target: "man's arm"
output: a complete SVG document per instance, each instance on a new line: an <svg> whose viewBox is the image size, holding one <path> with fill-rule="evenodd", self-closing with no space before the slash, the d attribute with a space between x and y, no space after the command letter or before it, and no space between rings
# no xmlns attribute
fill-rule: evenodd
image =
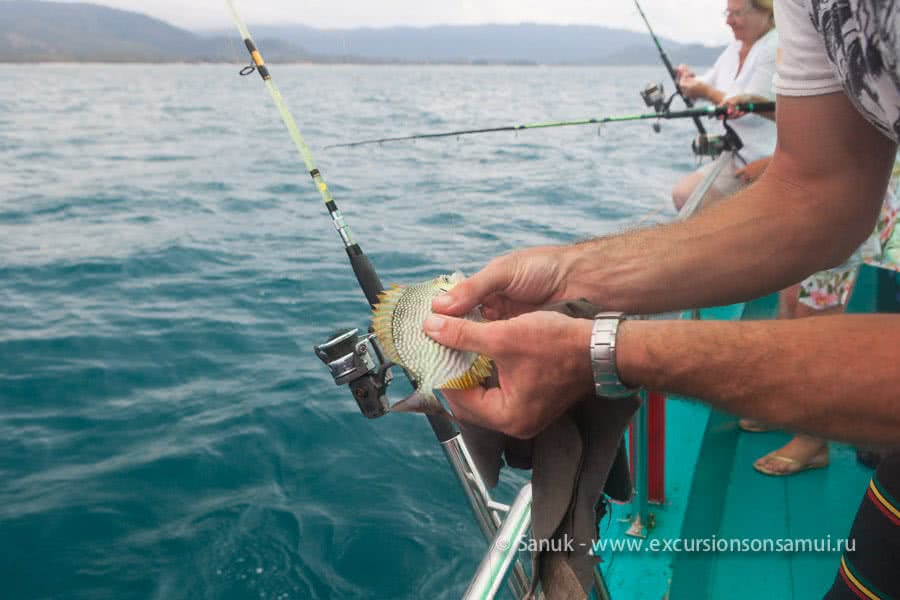
<svg viewBox="0 0 900 600"><path fill-rule="evenodd" d="M885 193L897 146L862 118L842 92L814 97L778 97L778 144L771 163L757 183L685 222L593 240L577 245L524 250L501 257L433 302L434 310L449 315L462 315L481 303L492 310L492 318L503 318L556 300L585 298L607 309L636 314L651 313L738 302L783 289L817 271L841 264L873 230Z"/></svg>
<svg viewBox="0 0 900 600"><path fill-rule="evenodd" d="M593 241L566 251L569 262L567 280L578 282L584 296L605 308L635 313L649 313L742 301L781 289L819 270L841 264L872 231L882 203L897 147L861 117L843 93L804 98L780 97L778 101L778 144L772 162L757 183L686 222Z"/></svg>
<svg viewBox="0 0 900 600"><path fill-rule="evenodd" d="M624 382L699 398L731 414L757 418L771 424L832 439L900 446L900 358L900 315L873 315L801 319L770 322L736 322L630 321L621 324L617 346L617 369Z"/></svg>

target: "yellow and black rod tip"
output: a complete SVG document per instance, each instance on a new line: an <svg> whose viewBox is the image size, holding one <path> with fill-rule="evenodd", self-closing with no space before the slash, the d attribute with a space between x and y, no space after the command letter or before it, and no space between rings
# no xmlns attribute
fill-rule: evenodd
<svg viewBox="0 0 900 600"><path fill-rule="evenodd" d="M254 65L264 80L270 79L270 75L261 54L252 39L245 37L244 42L252 59Z"/></svg>

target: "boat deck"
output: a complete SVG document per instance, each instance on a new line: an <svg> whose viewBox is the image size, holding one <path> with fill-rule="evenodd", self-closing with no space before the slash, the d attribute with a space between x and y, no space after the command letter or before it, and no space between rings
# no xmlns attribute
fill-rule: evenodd
<svg viewBox="0 0 900 600"><path fill-rule="evenodd" d="M702 539L757 540L832 540L833 544L845 539L872 471L856 463L853 447L832 443L830 467L781 478L765 476L752 469L752 461L788 441L789 434L781 432L749 433L739 430L736 417L713 411L687 399L670 398L667 404L666 449L666 504L650 507L656 522L641 551L600 551L611 598L659 599L734 598L804 599L822 597L836 574L839 552L727 552L678 553L647 550L649 540ZM703 311L703 318L725 319L774 317L774 296L747 304ZM876 298L874 270L864 268L849 308L851 312L874 312ZM612 518L600 524L601 539L625 539L630 505L614 506Z"/></svg>

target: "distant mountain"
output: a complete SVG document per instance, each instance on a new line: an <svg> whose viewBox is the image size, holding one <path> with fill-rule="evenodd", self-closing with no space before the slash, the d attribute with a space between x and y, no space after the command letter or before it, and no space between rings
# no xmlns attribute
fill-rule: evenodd
<svg viewBox="0 0 900 600"><path fill-rule="evenodd" d="M136 13L91 4L46 2L31 0L0 1L0 62L67 61L130 62L215 61L234 60L237 55L243 61L247 52L233 39L205 37L170 25L160 20ZM281 41L270 41L266 47L268 56L288 60L301 60L309 56L303 49Z"/></svg>
<svg viewBox="0 0 900 600"><path fill-rule="evenodd" d="M695 66L711 66L725 48L721 47L714 48L697 44L673 44L664 46L669 58L673 65L684 64ZM647 65L660 63L660 58L655 45L645 43L628 47L608 55L598 62L605 65Z"/></svg>
<svg viewBox="0 0 900 600"><path fill-rule="evenodd" d="M520 25L503 25L367 28L340 30L323 30L300 25L251 27L267 60L271 62L315 62L513 64L593 64L616 65L658 64L659 59L648 34L596 26ZM245 52L232 31L197 33L178 28L146 15L83 3L62 3L33 0L0 0L0 62L72 61L121 62L217 62L245 60ZM711 64L721 49L696 45L690 46L662 40L674 62L688 62L695 65Z"/></svg>
<svg viewBox="0 0 900 600"><path fill-rule="evenodd" d="M341 30L325 30L299 25L273 26L255 26L254 31L259 35L301 45L313 54L334 56L353 55L375 60L456 63L480 62L497 63L648 65L659 64L659 57L648 34L599 26L524 24L498 25L368 28ZM722 49L697 45L684 45L668 40L660 40L673 60L690 57L692 64L711 65Z"/></svg>

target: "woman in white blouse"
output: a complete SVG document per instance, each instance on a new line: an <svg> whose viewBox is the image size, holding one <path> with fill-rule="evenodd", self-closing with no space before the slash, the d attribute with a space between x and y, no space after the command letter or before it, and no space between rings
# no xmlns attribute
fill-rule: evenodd
<svg viewBox="0 0 900 600"><path fill-rule="evenodd" d="M720 104L726 99L736 96L750 96L774 100L773 79L775 74L778 39L774 21L773 0L728 0L724 15L735 39L722 53L711 70L699 77L689 67L682 65L676 69L680 89L688 97ZM744 144L741 154L749 163L771 155L774 150L776 134L774 123L758 115L750 115L730 124ZM680 179L672 191L674 205L680 210L697 185L701 183L713 166L709 162L706 166ZM733 165L714 184L706 200L708 204L737 191L743 184L735 172L743 165Z"/></svg>

